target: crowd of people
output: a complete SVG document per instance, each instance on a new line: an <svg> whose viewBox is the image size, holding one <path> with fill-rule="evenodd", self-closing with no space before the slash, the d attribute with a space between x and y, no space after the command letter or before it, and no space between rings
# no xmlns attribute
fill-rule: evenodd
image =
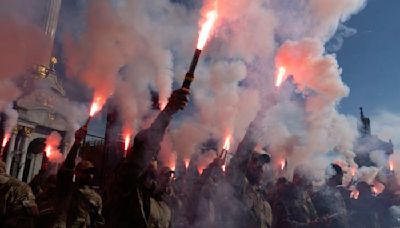
<svg viewBox="0 0 400 228"><path fill-rule="evenodd" d="M260 112L250 126L225 170L226 151L219 154L201 173L176 176L174 170L157 162L157 157L164 134L174 114L186 106L189 94L187 90L180 89L173 92L166 107L162 110L149 128L142 130L136 135L131 151L123 158L115 169L111 183L100 192L91 187L93 177L96 173L92 162L83 160L76 164L76 158L87 131L84 126L75 133L75 141L56 175L39 175L28 185L6 174L4 161L0 161L0 227L147 227L151 228L184 227L272 227L281 228L304 227L400 227L399 219L395 216L400 203L397 183L391 173L393 181L388 181L383 192L378 195L374 194L370 185L364 181L356 183L358 197L350 198L351 192L343 183L344 170L337 164L331 164L328 168L332 174L328 176L324 184L316 188L301 165L294 170L292 181L282 177L270 184L262 181L271 157L266 151L257 147L257 135L260 130L256 119L262 117L264 113Z"/></svg>

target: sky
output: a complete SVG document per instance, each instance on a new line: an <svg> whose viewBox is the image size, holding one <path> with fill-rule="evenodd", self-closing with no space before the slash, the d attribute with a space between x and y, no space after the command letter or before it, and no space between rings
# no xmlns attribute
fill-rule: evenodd
<svg viewBox="0 0 400 228"><path fill-rule="evenodd" d="M400 0L368 0L366 8L346 22L346 26L357 30L356 34L345 39L342 48L336 52L339 64L343 71L342 77L344 82L350 87L350 95L341 102L339 106L340 113L358 115L358 107L363 106L366 114L371 116L378 115L383 112L387 112L396 114L400 114L400 92L398 88L400 84L400 59L398 55L400 52L400 13L399 15L400 4Z"/></svg>

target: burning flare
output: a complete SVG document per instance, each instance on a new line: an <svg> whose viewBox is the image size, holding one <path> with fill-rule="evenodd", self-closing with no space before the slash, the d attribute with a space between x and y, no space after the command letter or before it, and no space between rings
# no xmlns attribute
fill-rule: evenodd
<svg viewBox="0 0 400 228"><path fill-rule="evenodd" d="M226 137L223 147L223 149L229 151L230 149L231 137L229 136L227 137Z"/></svg>
<svg viewBox="0 0 400 228"><path fill-rule="evenodd" d="M275 86L277 87L281 87L279 86L281 85L283 81L285 76L286 76L286 68L282 66L278 68L278 72L277 74Z"/></svg>
<svg viewBox="0 0 400 228"><path fill-rule="evenodd" d="M124 143L124 147L125 153L129 148L131 138L131 134L127 133L125 136Z"/></svg>
<svg viewBox="0 0 400 228"><path fill-rule="evenodd" d="M92 117L101 110L104 104L105 104L105 100L101 97L99 96L95 96L95 98L94 98L90 108L90 117Z"/></svg>
<svg viewBox="0 0 400 228"><path fill-rule="evenodd" d="M10 138L10 134L8 133L6 133L3 139L2 144L2 148L4 148L9 140Z"/></svg>
<svg viewBox="0 0 400 228"><path fill-rule="evenodd" d="M186 159L188 158L184 159L185 170L186 169L188 169L190 163L190 159Z"/></svg>
<svg viewBox="0 0 400 228"><path fill-rule="evenodd" d="M286 165L286 161L284 158L280 163L280 169L283 170L285 169Z"/></svg>
<svg viewBox="0 0 400 228"><path fill-rule="evenodd" d="M389 160L389 169L392 173L394 170L394 162L391 160Z"/></svg>
<svg viewBox="0 0 400 228"><path fill-rule="evenodd" d="M226 164L223 164L221 167L222 170L225 174L226 170Z"/></svg>
<svg viewBox="0 0 400 228"><path fill-rule="evenodd" d="M351 191L350 196L350 198L356 199L357 200L359 196L359 191L355 188Z"/></svg>
<svg viewBox="0 0 400 228"><path fill-rule="evenodd" d="M49 159L52 155L52 146L50 145L46 145L45 151L47 159L48 157Z"/></svg>
<svg viewBox="0 0 400 228"><path fill-rule="evenodd" d="M209 37L214 26L216 19L217 21L218 16L216 4L216 2L214 2L214 8L207 12L206 15L205 21L201 24L199 34L197 46L197 49L202 50L203 50L204 47Z"/></svg>

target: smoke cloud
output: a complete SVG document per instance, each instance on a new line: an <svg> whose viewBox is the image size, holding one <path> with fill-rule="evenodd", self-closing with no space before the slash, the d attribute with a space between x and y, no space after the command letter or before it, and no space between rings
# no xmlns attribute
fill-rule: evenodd
<svg viewBox="0 0 400 228"><path fill-rule="evenodd" d="M46 146L45 150L47 159L49 159L50 162L57 163L61 163L63 159L63 156L59 149L59 147L62 139L61 135L58 132L54 131L49 135L47 136L46 141Z"/></svg>

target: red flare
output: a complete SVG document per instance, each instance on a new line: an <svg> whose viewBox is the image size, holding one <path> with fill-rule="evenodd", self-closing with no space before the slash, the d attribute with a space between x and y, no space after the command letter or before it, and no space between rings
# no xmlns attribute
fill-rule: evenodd
<svg viewBox="0 0 400 228"><path fill-rule="evenodd" d="M52 146L50 145L46 145L45 151L47 159L48 158L50 158L52 154Z"/></svg>
<svg viewBox="0 0 400 228"><path fill-rule="evenodd" d="M188 169L190 163L190 159L184 159L185 170L186 169Z"/></svg>
<svg viewBox="0 0 400 228"><path fill-rule="evenodd" d="M125 135L124 145L124 149L126 152L129 148L131 137L131 136L129 133Z"/></svg>
<svg viewBox="0 0 400 228"><path fill-rule="evenodd" d="M285 169L286 165L286 161L284 158L280 163L280 169L283 170Z"/></svg>
<svg viewBox="0 0 400 228"><path fill-rule="evenodd" d="M160 110L164 110L167 104L167 101L161 101L160 100L159 105Z"/></svg>
<svg viewBox="0 0 400 228"><path fill-rule="evenodd" d="M9 140L10 138L10 134L8 133L6 133L3 139L2 144L2 148L4 148Z"/></svg>
<svg viewBox="0 0 400 228"><path fill-rule="evenodd" d="M385 188L385 186L381 183L377 181L376 181L373 186L372 189L373 192L375 196L377 196L382 193Z"/></svg>
<svg viewBox="0 0 400 228"><path fill-rule="evenodd" d="M101 110L103 106L105 103L105 99L99 96L96 96L93 101L90 108L90 117L92 117Z"/></svg>
<svg viewBox="0 0 400 228"><path fill-rule="evenodd" d="M389 170L393 172L394 170L394 162L390 160L389 163Z"/></svg>
<svg viewBox="0 0 400 228"><path fill-rule="evenodd" d="M202 50L204 47L211 33L215 23L218 17L218 13L216 8L216 2L214 2L214 7L205 14L205 21L199 26L201 27L199 33L198 41L197 45L197 49Z"/></svg>
<svg viewBox="0 0 400 228"><path fill-rule="evenodd" d="M204 170L202 167L198 167L198 171L199 175L203 175L202 174Z"/></svg>
<svg viewBox="0 0 400 228"><path fill-rule="evenodd" d="M355 187L350 194L350 198L356 199L357 200L359 196L359 192Z"/></svg>
<svg viewBox="0 0 400 228"><path fill-rule="evenodd" d="M278 70L276 80L275 86L277 87L281 87L279 86L281 85L283 81L285 76L286 76L286 68L282 66L278 68Z"/></svg>
<svg viewBox="0 0 400 228"><path fill-rule="evenodd" d="M230 151L231 137L229 136L227 136L224 143L223 148L223 149L228 151L229 149Z"/></svg>
<svg viewBox="0 0 400 228"><path fill-rule="evenodd" d="M224 163L221 167L222 170L225 174L226 170L226 165Z"/></svg>

